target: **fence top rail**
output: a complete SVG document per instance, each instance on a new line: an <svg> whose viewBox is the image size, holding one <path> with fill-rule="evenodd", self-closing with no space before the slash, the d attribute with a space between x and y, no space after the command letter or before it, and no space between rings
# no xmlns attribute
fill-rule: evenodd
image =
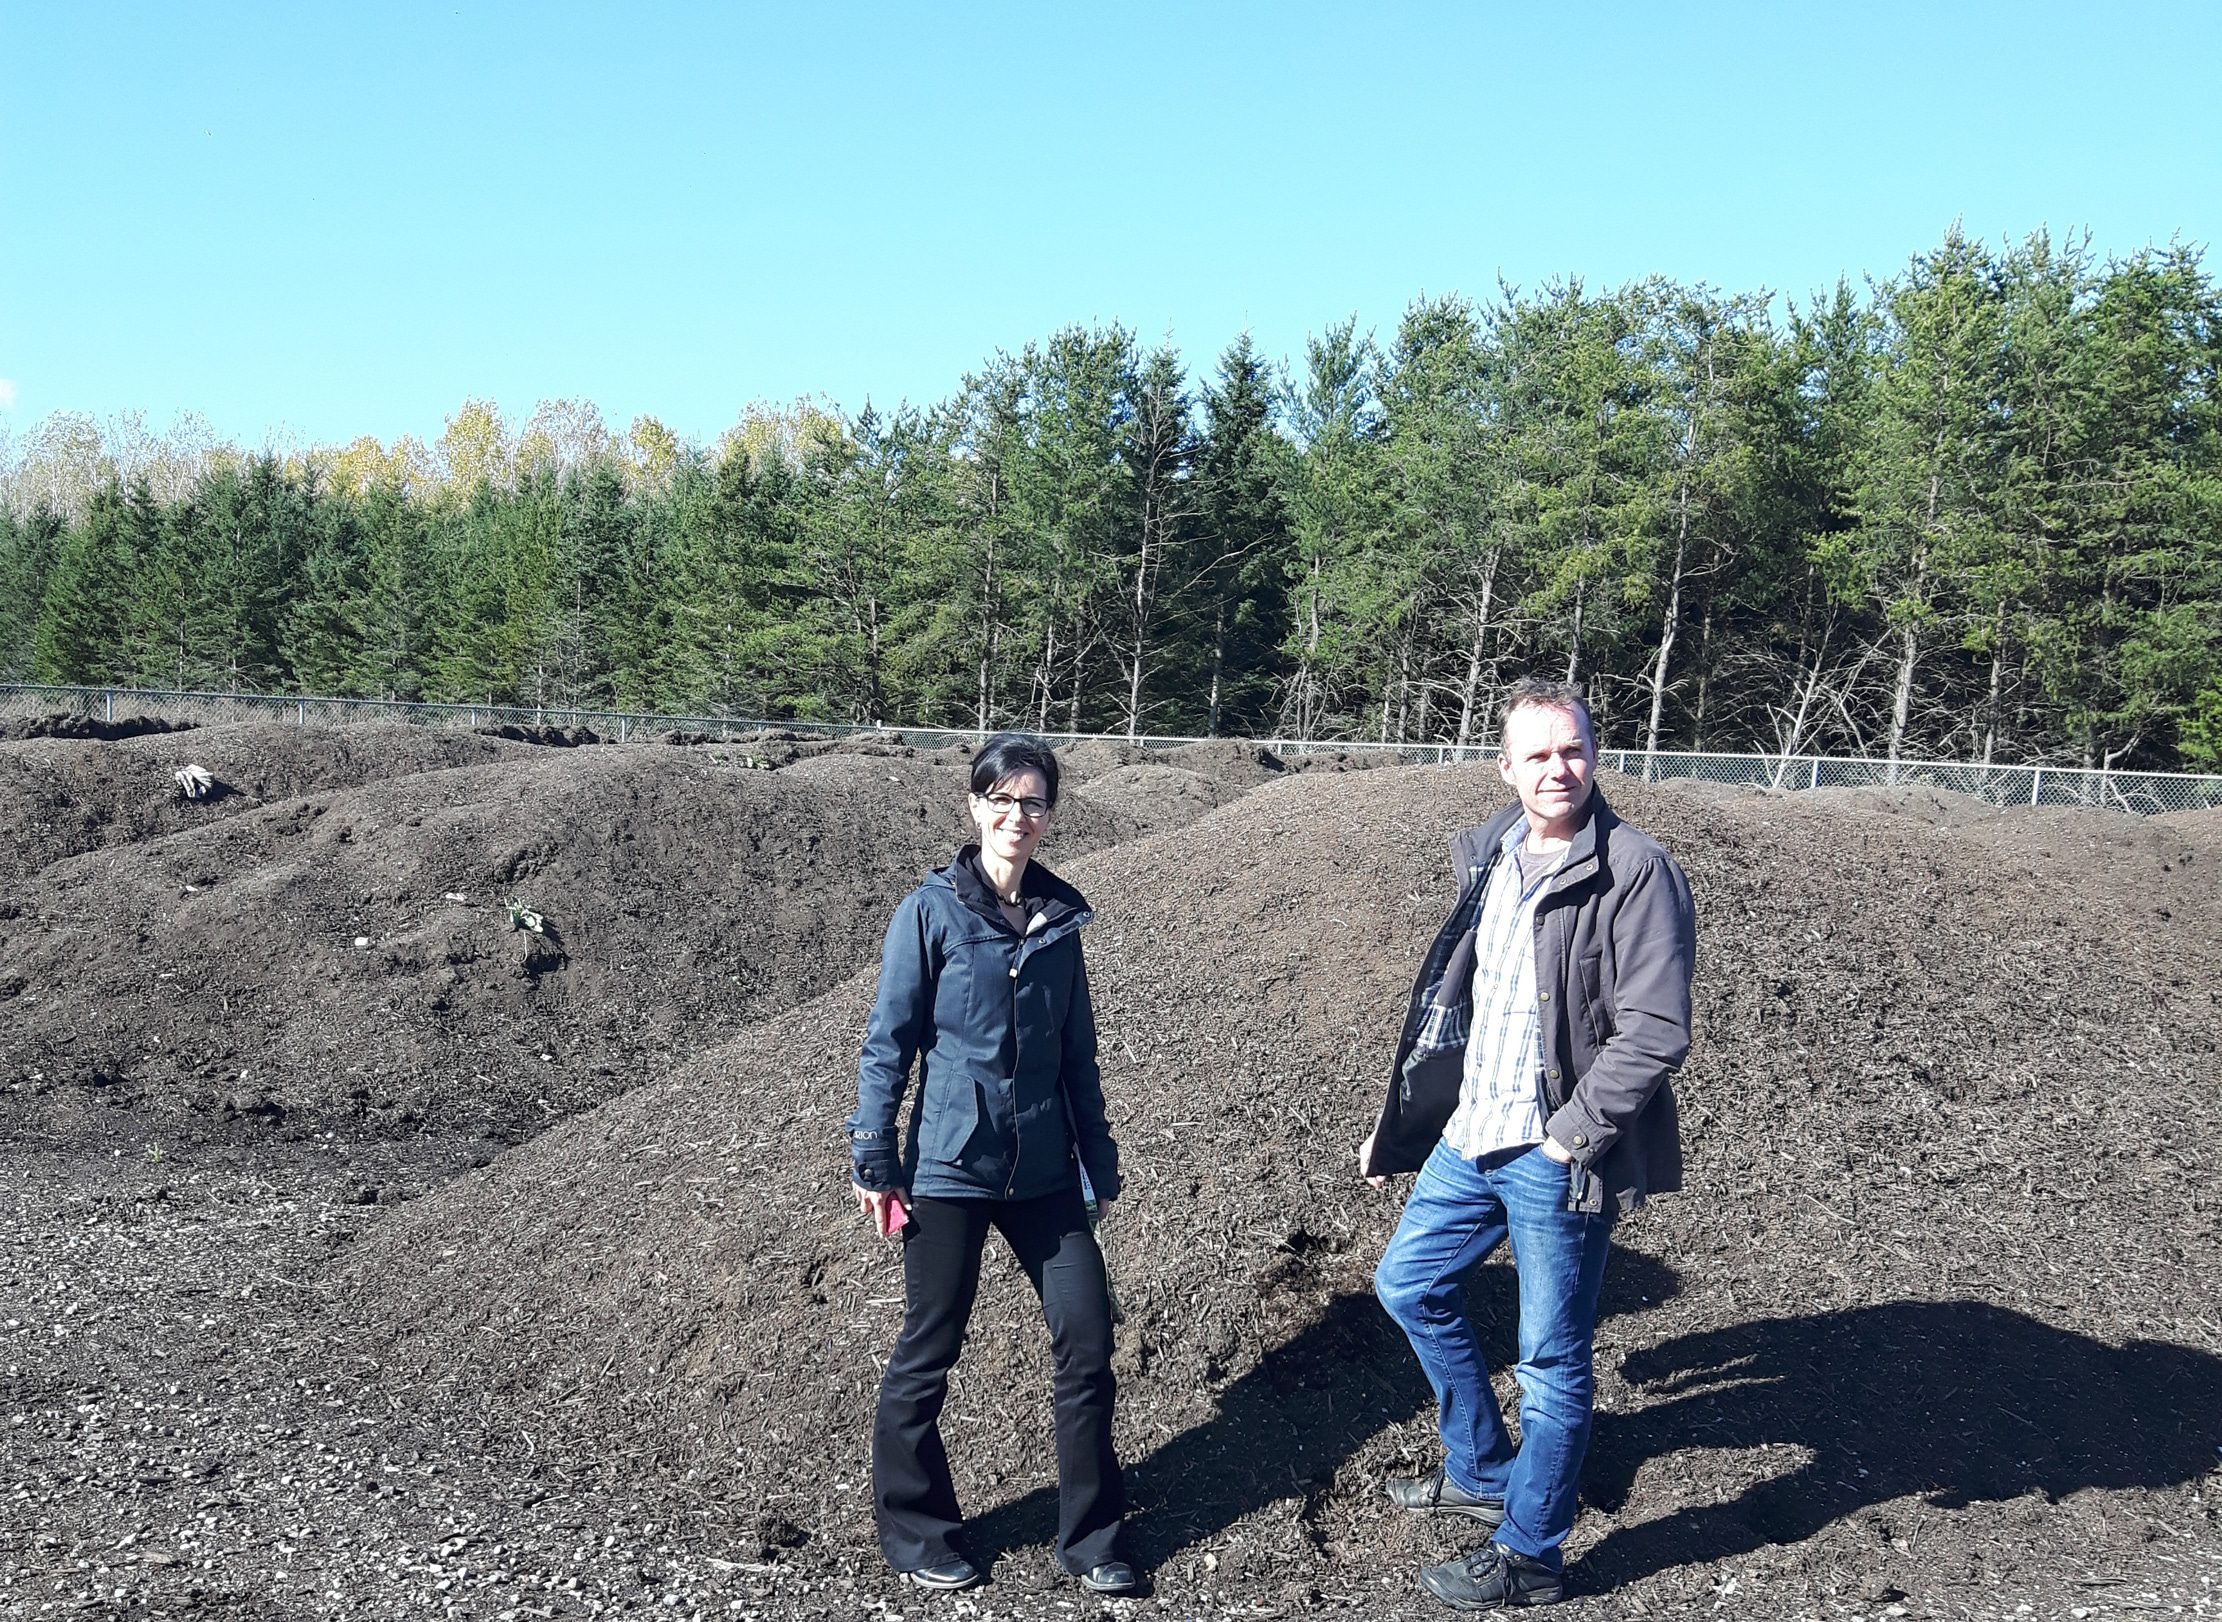
<svg viewBox="0 0 2222 1622"><path fill-rule="evenodd" d="M579 706L463 702L0 682L0 694L77 701L141 700L169 704L229 704L299 713L305 707L498 718L513 722L528 715L542 725L609 723L673 730L783 731L832 736L899 734L979 739L997 729L946 725L844 722L731 715L696 715L595 709ZM2033 775L2175 783L2222 788L2222 775L2160 770L2078 766L2045 762L1991 763L1921 758L1654 749L1606 744L1598 752L1624 770L1631 761L1764 764L1780 771L1818 766L1896 774L1956 773L2003 779ZM1260 746L1282 753L1371 752L1461 761L1493 754L1495 741L1391 741L1273 736L1244 737L1044 731L1036 735L1059 745L1098 742L1151 749L1210 743Z"/></svg>

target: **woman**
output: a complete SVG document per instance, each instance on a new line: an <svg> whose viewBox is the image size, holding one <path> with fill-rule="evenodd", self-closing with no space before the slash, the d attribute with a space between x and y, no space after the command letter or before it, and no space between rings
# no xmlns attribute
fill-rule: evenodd
<svg viewBox="0 0 2222 1622"><path fill-rule="evenodd" d="M1051 1337L1060 1486L1059 1567L1095 1593L1131 1593L1138 1578L1117 1550L1125 1499L1112 1439L1111 1311L1107 1281L1085 1206L1088 1193L1103 1207L1119 1192L1117 1153L1105 1121L1092 1012L1078 931L1093 916L1078 892L1032 861L1058 799L1058 761L1040 740L1008 732L989 739L972 762L968 810L979 837L899 903L886 937L878 991L860 1056L858 1109L848 1123L857 1204L880 1232L902 1234L906 1317L882 1383L873 1436L874 1503L880 1543L889 1564L925 1589L967 1589L983 1577L954 1542L961 1520L938 1422L973 1304L987 1228L1000 1230L1040 1298ZM897 1115L915 1059L919 1090L907 1144L898 1151Z"/></svg>

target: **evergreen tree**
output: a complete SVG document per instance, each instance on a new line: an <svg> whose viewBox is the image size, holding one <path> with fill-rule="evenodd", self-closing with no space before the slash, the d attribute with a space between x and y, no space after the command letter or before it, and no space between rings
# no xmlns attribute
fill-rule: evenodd
<svg viewBox="0 0 2222 1622"><path fill-rule="evenodd" d="M308 694L358 696L370 638L365 624L370 601L367 548L356 501L328 494L311 508L308 540L297 590L292 595L282 636L283 651L295 690Z"/></svg>
<svg viewBox="0 0 2222 1622"><path fill-rule="evenodd" d="M2189 250L2176 249L2111 266L2091 299L2087 327L2092 350L2083 433L2073 460L2073 516L2055 545L2058 610L2031 653L2061 726L2088 765L2140 758L2166 759L2179 731L2196 760L2210 762L2215 687L2222 682L2222 299Z"/></svg>
<svg viewBox="0 0 2222 1622"><path fill-rule="evenodd" d="M127 605L137 562L132 551L133 530L128 500L113 483L92 491L83 518L59 533L33 640L32 668L38 682L70 685L108 685L128 682Z"/></svg>
<svg viewBox="0 0 2222 1622"><path fill-rule="evenodd" d="M355 658L343 681L348 694L403 700L424 698L431 667L431 641L437 588L430 516L397 482L387 477L370 485L355 511L355 526L361 536L359 636Z"/></svg>
<svg viewBox="0 0 2222 1622"><path fill-rule="evenodd" d="M812 697L811 712L874 725L890 719L888 677L907 540L920 524L918 479L912 467L925 433L917 417L907 409L885 419L869 406L840 433L811 448L796 488L796 549L787 585L793 607L784 640L798 652L792 667Z"/></svg>
<svg viewBox="0 0 2222 1622"><path fill-rule="evenodd" d="M1357 618L1369 579L1365 559L1382 520L1378 454L1382 419L1372 386L1379 356L1370 336L1360 337L1354 317L1307 341L1308 375L1292 399L1291 414L1300 450L1291 484L1293 554L1289 563L1293 617L1286 654L1294 668L1282 703L1282 730L1302 740L1356 725L1362 690L1366 627Z"/></svg>
<svg viewBox="0 0 2222 1622"><path fill-rule="evenodd" d="M35 661L35 643L49 578L64 529L63 520L50 508L40 506L21 516L0 505L0 680L23 681L32 679Z"/></svg>
<svg viewBox="0 0 2222 1622"><path fill-rule="evenodd" d="M1190 404L1177 354L1168 344L1147 354L1132 382L1130 412L1123 448L1132 494L1132 526L1114 540L1112 562L1117 572L1120 609L1115 619L1115 658L1123 688L1120 720L1129 739L1140 735L1152 678L1164 659L1160 647L1167 571L1186 550L1195 513L1192 473L1196 450L1190 419Z"/></svg>
<svg viewBox="0 0 2222 1622"><path fill-rule="evenodd" d="M1196 454L1198 523L1186 571L1195 584L1180 597L1189 608L1189 667L1203 677L1182 684L1205 695L1200 718L1205 735L1217 737L1227 724L1244 731L1263 729L1281 674L1281 651L1286 637L1284 585L1291 572L1291 523L1286 496L1291 460L1287 444L1276 431L1278 389L1246 332L1221 355L1216 379L1202 390L1203 428Z"/></svg>
<svg viewBox="0 0 2222 1622"><path fill-rule="evenodd" d="M1024 351L1018 364L1023 381L1021 429L1009 467L1017 546L1016 571L1029 588L1020 600L1019 630L1032 655L1028 704L1036 730L1080 730L1090 670L1106 639L1106 616L1117 578L1115 561L1122 539L1139 524L1134 470L1123 453L1134 412L1136 362L1131 336L1118 327L1094 331L1073 326Z"/></svg>
<svg viewBox="0 0 2222 1622"><path fill-rule="evenodd" d="M1885 348L1875 387L1874 406L1856 476L1861 523L1827 554L1839 584L1863 593L1881 613L1895 660L1885 740L1893 777L1916 719L1913 710L1921 661L1967 605L1967 573L1973 561L1996 550L2001 467L1996 406L2001 385L2003 298L1997 270L1988 252L1953 229L1940 249L1921 258L1884 294Z"/></svg>
<svg viewBox="0 0 2222 1622"><path fill-rule="evenodd" d="M1417 302L1406 311L1384 367L1380 390L1385 421L1381 465L1386 523L1369 569L1371 588L1361 599L1360 618L1371 626L1377 645L1379 733L1400 740L1438 731L1430 719L1436 684L1428 670L1434 656L1449 660L1451 694L1457 705L1456 742L1468 743L1485 708L1483 682L1512 532L1497 521L1507 474L1505 444L1491 392L1489 359L1480 321L1470 304L1448 298Z"/></svg>
<svg viewBox="0 0 2222 1622"><path fill-rule="evenodd" d="M1536 300L1511 299L1499 326L1524 546L1532 562L1531 583L1520 610L1536 627L1535 657L1563 650L1565 678L1586 681L1600 730L1610 727L1616 699L1613 681L1619 651L1649 619L1656 582L1671 428L1656 398L1663 385L1656 343L1644 327L1642 289L1591 299L1577 281L1548 286Z"/></svg>

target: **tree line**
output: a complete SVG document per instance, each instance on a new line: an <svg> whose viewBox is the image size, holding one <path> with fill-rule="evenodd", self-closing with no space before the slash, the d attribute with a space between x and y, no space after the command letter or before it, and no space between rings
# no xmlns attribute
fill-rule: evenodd
<svg viewBox="0 0 2222 1622"><path fill-rule="evenodd" d="M2222 758L2222 303L2197 250L2177 245L2113 259L2040 235L1996 250L1954 232L1891 279L1788 304L1657 279L1598 294L1576 281L1414 302L1385 339L1342 321L1310 339L1300 365L1276 368L1241 336L1202 375L1122 329L1073 327L991 359L931 407L757 410L713 446L686 443L649 417L613 434L590 405L554 401L515 433L490 405L467 403L434 447L408 439L281 456L224 449L120 458L82 418L54 418L0 463L0 676L41 681L1049 730L1481 742L1504 684L1531 670L1583 681L1614 746L2217 768Z"/></svg>

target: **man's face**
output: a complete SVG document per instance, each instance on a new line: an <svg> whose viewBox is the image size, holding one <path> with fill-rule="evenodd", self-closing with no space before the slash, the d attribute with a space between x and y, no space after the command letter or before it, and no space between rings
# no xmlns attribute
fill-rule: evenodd
<svg viewBox="0 0 2222 1622"><path fill-rule="evenodd" d="M1515 790L1536 832L1563 836L1577 826L1591 790L1596 758L1594 743L1577 713L1528 704L1513 711L1506 720L1498 764L1503 780Z"/></svg>

